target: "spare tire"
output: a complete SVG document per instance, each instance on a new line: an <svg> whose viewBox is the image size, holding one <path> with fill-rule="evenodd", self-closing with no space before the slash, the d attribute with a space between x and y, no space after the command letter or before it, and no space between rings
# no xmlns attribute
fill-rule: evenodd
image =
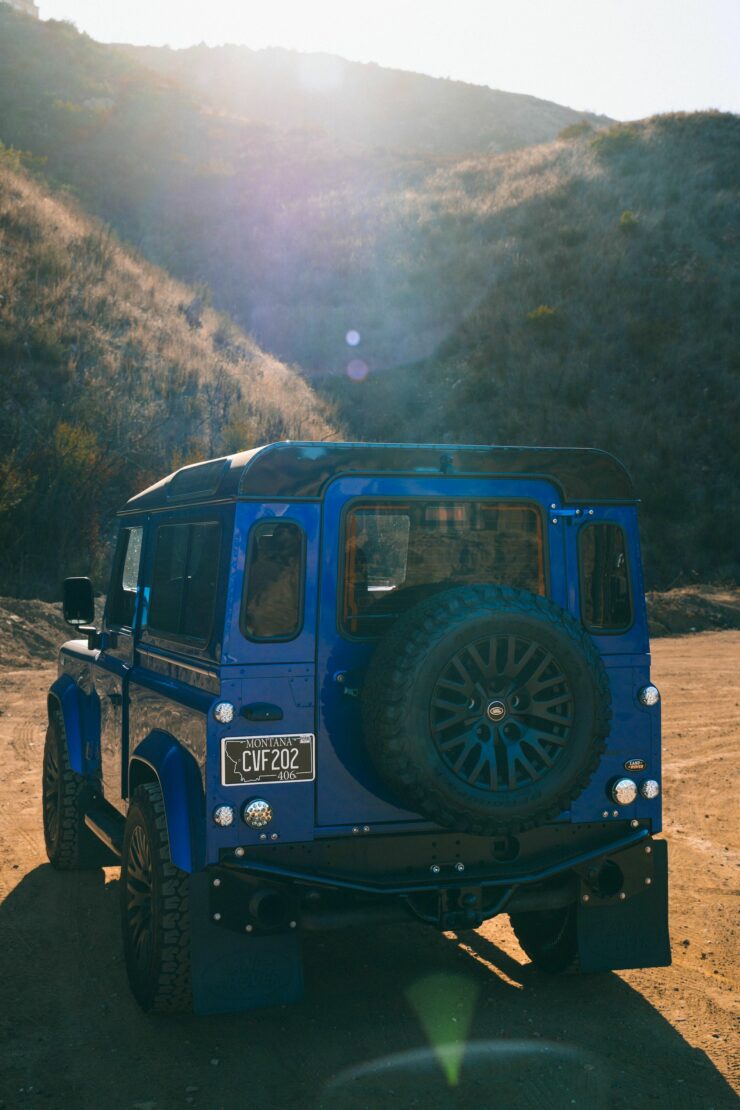
<svg viewBox="0 0 740 1110"><path fill-rule="evenodd" d="M548 599L517 589L488 585L453 588L428 598L399 618L372 656L362 692L362 717L366 744L377 771L401 803L449 829L484 835L513 833L538 825L562 812L586 788L604 749L612 711L609 684L604 665L589 635L573 617Z"/></svg>

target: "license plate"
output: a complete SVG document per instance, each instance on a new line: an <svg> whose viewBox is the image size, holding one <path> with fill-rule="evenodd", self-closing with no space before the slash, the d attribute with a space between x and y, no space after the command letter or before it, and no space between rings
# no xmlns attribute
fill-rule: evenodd
<svg viewBox="0 0 740 1110"><path fill-rule="evenodd" d="M315 761L314 757L315 739L313 734L227 738L222 741L222 785L229 786L304 781L314 780L315 774Z"/></svg>

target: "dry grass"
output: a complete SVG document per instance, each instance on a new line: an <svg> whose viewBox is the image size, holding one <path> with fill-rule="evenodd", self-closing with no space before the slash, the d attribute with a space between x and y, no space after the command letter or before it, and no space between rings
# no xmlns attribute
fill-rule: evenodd
<svg viewBox="0 0 740 1110"><path fill-rule="evenodd" d="M111 232L16 169L0 166L0 516L7 539L0 554L0 574L6 589L49 590L64 571L87 570L100 554L110 513L133 491L179 463L282 438L321 439L335 434L330 411L298 374L264 352L229 320L206 305L204 298L122 246ZM43 522L44 543L37 540Z"/></svg>

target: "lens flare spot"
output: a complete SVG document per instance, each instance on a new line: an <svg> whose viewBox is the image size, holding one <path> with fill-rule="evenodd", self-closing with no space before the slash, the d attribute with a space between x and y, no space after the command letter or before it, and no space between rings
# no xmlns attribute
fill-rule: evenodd
<svg viewBox="0 0 740 1110"><path fill-rule="evenodd" d="M361 335L356 329L350 329L346 334L345 338L347 345L354 347L358 346L361 340Z"/></svg>
<svg viewBox="0 0 740 1110"><path fill-rule="evenodd" d="M346 374L349 379L356 382L361 382L365 380L369 372L369 366L361 359L352 359L346 369Z"/></svg>
<svg viewBox="0 0 740 1110"><path fill-rule="evenodd" d="M476 982L463 976L440 973L431 975L414 984L406 991L406 995L419 1020L421 1025L446 1077L449 1087L458 1085L467 1036L471 1027L476 1003L480 988Z"/></svg>

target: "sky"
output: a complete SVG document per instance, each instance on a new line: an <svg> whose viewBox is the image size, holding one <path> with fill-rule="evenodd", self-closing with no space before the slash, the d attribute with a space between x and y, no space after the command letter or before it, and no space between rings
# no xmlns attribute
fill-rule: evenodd
<svg viewBox="0 0 740 1110"><path fill-rule="evenodd" d="M42 18L68 19L97 40L183 47L202 42L209 44L238 43L254 48L274 46L336 54L349 59L482 84L507 91L531 94L577 109L595 111L619 119L635 119L660 112L712 108L740 111L740 0L259 0L38 0Z"/></svg>

